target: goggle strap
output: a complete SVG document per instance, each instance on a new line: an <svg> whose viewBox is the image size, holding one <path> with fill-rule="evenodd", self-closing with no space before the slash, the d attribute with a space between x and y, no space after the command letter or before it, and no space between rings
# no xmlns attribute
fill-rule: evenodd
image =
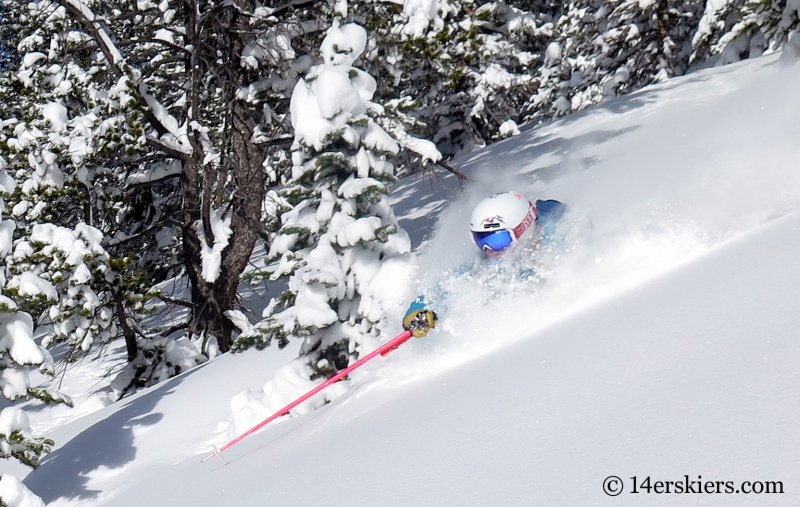
<svg viewBox="0 0 800 507"><path fill-rule="evenodd" d="M518 239L527 229L533 222L536 218L538 214L536 209L533 203L529 202L529 210L526 216L523 220L518 226L513 229L513 232L515 239Z"/></svg>

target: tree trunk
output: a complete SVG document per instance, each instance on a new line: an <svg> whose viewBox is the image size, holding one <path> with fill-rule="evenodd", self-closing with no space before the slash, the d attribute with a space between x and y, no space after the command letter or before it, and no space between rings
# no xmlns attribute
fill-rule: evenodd
<svg viewBox="0 0 800 507"><path fill-rule="evenodd" d="M126 344L127 360L129 364L134 361L138 355L138 345L135 334L128 324L123 304L121 299L118 294L114 294L115 309L117 313L117 318L120 324Z"/></svg>
<svg viewBox="0 0 800 507"><path fill-rule="evenodd" d="M228 180L225 174L209 174L210 169L200 167L203 156L199 139L193 140L195 155L184 167L184 218L183 237L186 268L192 287L193 314L189 327L190 334L216 338L220 352L228 352L233 342L234 325L223 313L234 308L240 277L246 266L260 233L262 207L267 191L267 177L263 165L267 149L254 141L253 134L261 114L260 108L234 98L236 91L258 79L257 73L242 65L240 59L243 49L252 37L249 19L238 12L252 12L253 3L239 0L228 11L226 34L228 45L227 61L223 71L216 70L225 82L220 84L230 91L231 107L229 111L230 138L223 154L223 166L234 182L233 194L224 214L230 215L232 233L227 246L222 252L219 277L212 283L202 278L202 239L193 225L201 222L206 242L214 244L208 216L216 200L212 195L219 193ZM199 111L200 86L204 86L198 75L194 80L190 101L194 111ZM191 33L188 27L193 25L193 19L187 19L187 42L201 48L204 41L197 40L203 35ZM202 58L214 62L215 58ZM195 72L199 65L192 65ZM194 17L193 11L186 16Z"/></svg>

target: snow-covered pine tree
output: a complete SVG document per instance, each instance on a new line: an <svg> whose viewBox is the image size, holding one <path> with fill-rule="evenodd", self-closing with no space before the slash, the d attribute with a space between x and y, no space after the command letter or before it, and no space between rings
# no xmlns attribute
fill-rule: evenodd
<svg viewBox="0 0 800 507"><path fill-rule="evenodd" d="M64 342L69 350L59 356L67 361L78 359L97 343L104 344L117 337L118 325L130 331L126 316L138 317L152 284L143 281L140 270L133 269L137 260L144 263L149 256L145 247L139 256L128 250L122 258L110 254L102 244L110 245L99 228L115 233L131 225L127 213L135 204L135 192L125 192L119 179L125 176L104 163L126 150L130 153L139 141L129 131L138 125L137 114L125 115L126 108L132 99L125 81L111 82L103 89L104 78L96 61L79 51L71 52L63 35L69 26L66 10L46 1L8 8L9 18L4 20L17 30L19 59L11 59L0 77L0 89L6 98L0 106L0 148L8 166L20 183L11 194L9 215L16 223L13 254L7 257L9 280L2 292L32 315L47 347ZM125 333L131 358L137 355L137 338L133 332ZM73 42L81 38L75 32Z"/></svg>
<svg viewBox="0 0 800 507"><path fill-rule="evenodd" d="M237 348L262 347L274 341L284 346L291 338L304 338L301 350L315 376L328 376L345 367L360 352L359 346L364 336L378 334L382 308L376 302L370 284L386 259L410 251L409 237L398 225L387 200L388 184L394 181L393 166L387 159L398 152L398 144L369 116L373 106L370 101L376 88L375 80L368 74L352 65L365 49L367 34L360 25L335 23L322 42L323 63L311 68L295 87L291 102L292 121L295 131L292 178L281 194L293 208L283 215L281 228L268 254L275 262L271 269L273 278L288 277L288 289L265 310L264 321L238 337Z"/></svg>
<svg viewBox="0 0 800 507"><path fill-rule="evenodd" d="M536 89L536 80L532 72L540 58L536 46L547 31L541 19L549 19L547 2L486 2L441 0L433 1L405 0L401 6L389 3L366 4L363 8L366 26L377 42L366 51L364 67L379 79L375 100L386 107L388 121L382 120L382 126L404 145L402 131L397 132L393 125L400 123L414 136L431 138L442 153L449 158L502 137L499 126L510 120L521 121L520 107ZM528 10L542 9L541 18Z"/></svg>
<svg viewBox="0 0 800 507"><path fill-rule="evenodd" d="M727 0L720 2L706 1L705 9L698 24L698 28L693 37L692 44L693 50L689 63L701 63L712 57L721 50L717 45L721 38L729 32L738 19L736 12L746 0Z"/></svg>
<svg viewBox="0 0 800 507"><path fill-rule="evenodd" d="M0 69L6 67L15 56L16 36L14 28L6 21L0 23ZM12 5L7 2L0 2L0 20L7 20L13 16L11 13Z"/></svg>
<svg viewBox="0 0 800 507"><path fill-rule="evenodd" d="M0 393L11 402L21 398L34 397L46 403L71 403L69 399L51 390L31 387L28 372L31 367L36 367L46 374L53 374L53 359L49 352L33 340L33 321L30 315L18 306L16 302L4 295L0 295ZM0 259L4 259L11 254L15 226L13 221L5 218L5 198L12 192L16 184L12 177L4 171L5 161L0 156L0 213ZM8 284L9 275L5 262L0 260L0 288L5 289ZM36 285L45 282L32 275L30 283Z"/></svg>
<svg viewBox="0 0 800 507"><path fill-rule="evenodd" d="M791 40L800 39L798 30L800 23L800 3L789 0L727 0L720 2L708 2L697 33L693 41L692 61L701 61L719 54L716 64L725 64L760 55L767 49L776 50L784 47ZM800 51L800 40L790 43L798 48L791 51Z"/></svg>
<svg viewBox="0 0 800 507"><path fill-rule="evenodd" d="M82 351L89 335L100 341L117 327L129 343L129 357L149 356L145 369L154 373L168 343L161 340L181 326L226 350L234 326L223 314L236 306L237 285L257 237L268 242L277 211L262 208L267 188L290 176L289 98L299 75L307 72L327 26L336 15L365 24L371 34L359 65L380 79L372 100L385 109L372 118L415 158L435 158L435 148L414 138L432 137L448 156L464 152L515 131L513 122L546 120L687 69L687 41L695 40L696 62L723 48L736 59L783 43L797 26L797 1L753 0L666 2L662 0L577 0L566 4L552 0L516 0L501 2L405 0L401 2L353 1L347 13L344 2L264 4L255 1L43 0L35 2L0 1L0 49L3 53L0 114L0 150L19 185L7 201L20 246L8 260L9 277L6 293L34 316L34 325L43 325L51 311L76 324L67 340ZM192 282L186 298L172 297L170 304L181 304L192 316L172 328L145 333L136 323L153 286L182 272ZM68 234L95 252L84 267L59 261L45 267L45 256L58 251L55 240L38 241L46 223L53 234ZM31 268L42 282L32 294L23 272ZM712 35L695 37L703 8ZM276 199L280 206L301 203L302 198ZM103 233L100 242L89 241L92 229ZM48 301L49 286L60 296L57 302ZM92 275L84 284L75 285L87 271Z"/></svg>
<svg viewBox="0 0 800 507"><path fill-rule="evenodd" d="M19 308L15 302L6 296L0 295L0 392L4 398L11 401L32 397L37 398L48 404L59 403L71 404L69 399L49 390L31 387L29 375L30 368L37 368L45 374L52 374L53 361L48 351L36 343L33 338L33 322L30 316ZM42 456L50 451L54 444L52 440L32 434L27 415L23 410L12 406L4 408L0 414L0 457L15 459L33 468L37 467ZM16 184L13 178L7 174L5 160L0 156L0 260L11 253L15 223L6 218L5 199L13 191ZM40 499L32 493L19 481L9 474L3 474L0 484L0 504L11 498L17 499L24 498L31 505L43 505ZM5 263L0 263L0 289L5 288L7 277Z"/></svg>
<svg viewBox="0 0 800 507"><path fill-rule="evenodd" d="M222 313L234 307L239 279L258 237L266 232L261 220L268 181L277 179L274 167L287 158L291 139L286 115L296 75L309 67L294 57L292 38L314 37L313 8L272 9L248 0L227 2L48 0L23 4L9 0L0 0L12 15L3 23L17 34L19 59L4 70L2 125L5 142L1 147L20 182L12 201L18 236L32 248L20 251L20 272L42 260L40 249L56 252L52 242L31 242L29 236L51 223L51 232L60 234L80 226L102 232L100 257L107 256L105 273L91 269L90 287L126 339L130 361L144 354L154 359L166 352L162 332L173 338L181 329L223 352L231 345L233 326ZM167 330L147 329L137 324L142 307L156 284L181 273L190 280L190 291L163 300L189 309L190 318ZM72 287L78 298L57 289L58 295L86 313L81 297L92 292ZM66 272L52 273L51 286L74 281L71 264ZM44 309L44 300L29 305Z"/></svg>
<svg viewBox="0 0 800 507"><path fill-rule="evenodd" d="M540 88L529 104L528 120L541 120L570 113L599 102L605 97L621 95L655 82L685 73L688 68L692 38L704 6L703 0L692 0L676 4L663 0L606 0L599 2L592 0L579 0L570 3L561 17L557 20L552 39L545 51L543 63L537 73L540 78Z"/></svg>
<svg viewBox="0 0 800 507"><path fill-rule="evenodd" d="M15 243L13 254L9 258L8 272L9 280L2 292L13 299L25 310L36 316L37 325L46 333L41 344L46 347L65 342L68 348L65 359L69 362L83 356L97 343L107 343L117 337L117 328L113 318L113 297L115 274L108 266L110 257L100 244L103 236L100 231L83 223L77 224L74 229L45 223L31 225Z"/></svg>

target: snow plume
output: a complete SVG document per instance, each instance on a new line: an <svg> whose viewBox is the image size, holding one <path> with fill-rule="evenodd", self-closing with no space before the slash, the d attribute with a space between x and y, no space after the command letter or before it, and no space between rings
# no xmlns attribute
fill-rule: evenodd
<svg viewBox="0 0 800 507"><path fill-rule="evenodd" d="M292 123L295 129L292 177L282 196L293 208L282 216L282 227L272 243L268 258L273 279L288 278L288 289L265 309L262 321L252 326L238 319L242 332L234 348L264 347L274 340L284 346L291 338L302 338L301 357L266 385L260 398L246 392L234 401L234 422L230 431L237 435L256 422L255 417L302 393L322 379L345 367L361 353L363 340L380 336L380 322L386 309L387 286L381 281L383 269L393 269L396 262L403 263L410 249L409 236L399 226L387 198L387 184L395 181L393 165L387 160L400 150L397 142L368 115L377 110L370 102L376 87L375 80L365 72L352 66L364 50L367 36L362 27L352 24L332 27L322 44L323 64L313 67L297 85L291 99ZM346 388L341 386L324 396L334 396ZM330 398L324 397L310 404L319 404Z"/></svg>
<svg viewBox="0 0 800 507"><path fill-rule="evenodd" d="M231 412L233 416L227 432L227 438L231 439L243 433L318 385L322 380L309 380L314 371L309 367L305 358L298 358L288 364L276 370L272 378L263 385L258 396L248 389L237 394L232 397L230 403ZM288 415L294 417L308 413L339 397L347 390L347 383L341 382L333 385L292 409Z"/></svg>
<svg viewBox="0 0 800 507"><path fill-rule="evenodd" d="M800 96L781 93L782 83L800 79L800 65L755 67L756 63L740 64L743 78L735 87L719 75L705 71L590 110L581 119L544 125L532 136L517 136L504 141L486 155L477 152L462 163L462 169L475 179L464 196L451 201L419 255L406 290L405 305L419 294L428 294L431 305L443 309L435 347L424 341L417 356L398 365L392 374L407 379L461 363L503 344L523 337L656 278L759 226L800 208L800 174L794 166L800 155L796 141L798 114L786 115L785 111L800 111ZM483 197L512 189L532 199L560 199L572 208L560 226L570 234L558 250L535 252L530 265L545 282L533 289L511 283L496 285L491 266L467 278L455 268L471 264L479 253L468 235L466 216ZM683 111L680 115L664 113L648 118L654 109L667 107ZM759 72L745 72L748 64ZM403 312L402 304L396 307L397 316ZM678 83L682 94L674 92Z"/></svg>

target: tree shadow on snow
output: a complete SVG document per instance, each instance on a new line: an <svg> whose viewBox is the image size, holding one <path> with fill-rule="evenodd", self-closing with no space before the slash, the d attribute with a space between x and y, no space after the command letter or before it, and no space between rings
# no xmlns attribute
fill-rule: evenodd
<svg viewBox="0 0 800 507"><path fill-rule="evenodd" d="M508 173L508 167L518 166L509 173L528 177L533 181L551 182L571 172L590 169L599 163L601 159L595 154L586 150L601 145L640 128L637 124L615 130L595 130L573 137L554 135L550 129L544 134L524 135L503 141L502 148L498 153L497 148L490 153L480 153L473 156L465 166L471 174L483 174L481 179L492 178L492 168L502 168L502 172Z"/></svg>
<svg viewBox="0 0 800 507"><path fill-rule="evenodd" d="M581 121L589 124L591 116L623 115L635 110L658 103L678 85L706 83L720 72L716 67L712 72L697 71L611 99L545 124L521 126L521 134L498 142L460 158L450 163L472 179L466 185L467 189L473 182L493 180L497 168L501 173L523 175L532 180L549 183L571 172L589 170L602 160L591 149L638 129L640 125L631 125L617 129L602 129L607 125L613 125L614 121L601 120L596 129L571 137L560 134L572 124ZM413 247L417 247L432 233L436 220L431 218L439 214L451 200L457 199L462 189L455 177L448 174L441 178L429 178L428 184L420 184L415 177L405 178L392 187L390 198L394 211L402 226L410 234ZM508 171L509 167L516 167L516 170Z"/></svg>
<svg viewBox="0 0 800 507"><path fill-rule="evenodd" d="M522 126L520 135L497 142L487 149L476 151L456 163L467 175L478 177L481 173L485 177L494 168L502 168L504 173L509 166L519 166L516 174L529 176L547 183L564 175L569 171L590 169L599 162L598 156L582 152L591 147L600 145L639 128L637 124L609 131L601 126L616 123L603 119L596 129L571 138L559 134L577 121L588 125L593 115L602 118L610 115L623 115L635 110L661 102L679 85L705 83L719 73L716 68L713 73L700 71L652 85L623 96L613 98L545 124Z"/></svg>
<svg viewBox="0 0 800 507"><path fill-rule="evenodd" d="M109 476L124 472L124 468L136 458L135 433L137 429L154 425L163 419L163 414L153 411L161 398L173 393L176 386L187 375L183 375L150 390L143 396L136 397L117 409L115 413L93 424L46 456L39 468L29 474L23 482L47 504L58 498L73 500L84 500L98 497L100 491L89 487L90 480L100 484L104 475Z"/></svg>
<svg viewBox="0 0 800 507"><path fill-rule="evenodd" d="M561 132L569 132L572 124L581 122L588 126L591 117L606 118L610 115L623 115L634 110L656 103L675 86L669 82L662 85L654 85L627 95L608 100L556 120L539 125L521 126L521 134L498 142L485 149L476 151L455 163L466 174L477 179L491 178L493 168L508 174L508 168L516 166L515 174L528 176L546 183L561 177L570 171L590 169L600 161L595 154L587 153L587 149L601 145L637 129L640 125L631 125L616 129L602 128L619 122L604 119L599 122L597 128L569 138ZM703 81L709 78L701 74L687 79Z"/></svg>
<svg viewBox="0 0 800 507"><path fill-rule="evenodd" d="M414 248L420 245L433 232L433 228L436 221L433 217L437 216L451 200L456 199L462 189L457 177L452 173L443 174L410 176L401 180L391 188L390 201L394 212L399 221L402 228L408 233Z"/></svg>

